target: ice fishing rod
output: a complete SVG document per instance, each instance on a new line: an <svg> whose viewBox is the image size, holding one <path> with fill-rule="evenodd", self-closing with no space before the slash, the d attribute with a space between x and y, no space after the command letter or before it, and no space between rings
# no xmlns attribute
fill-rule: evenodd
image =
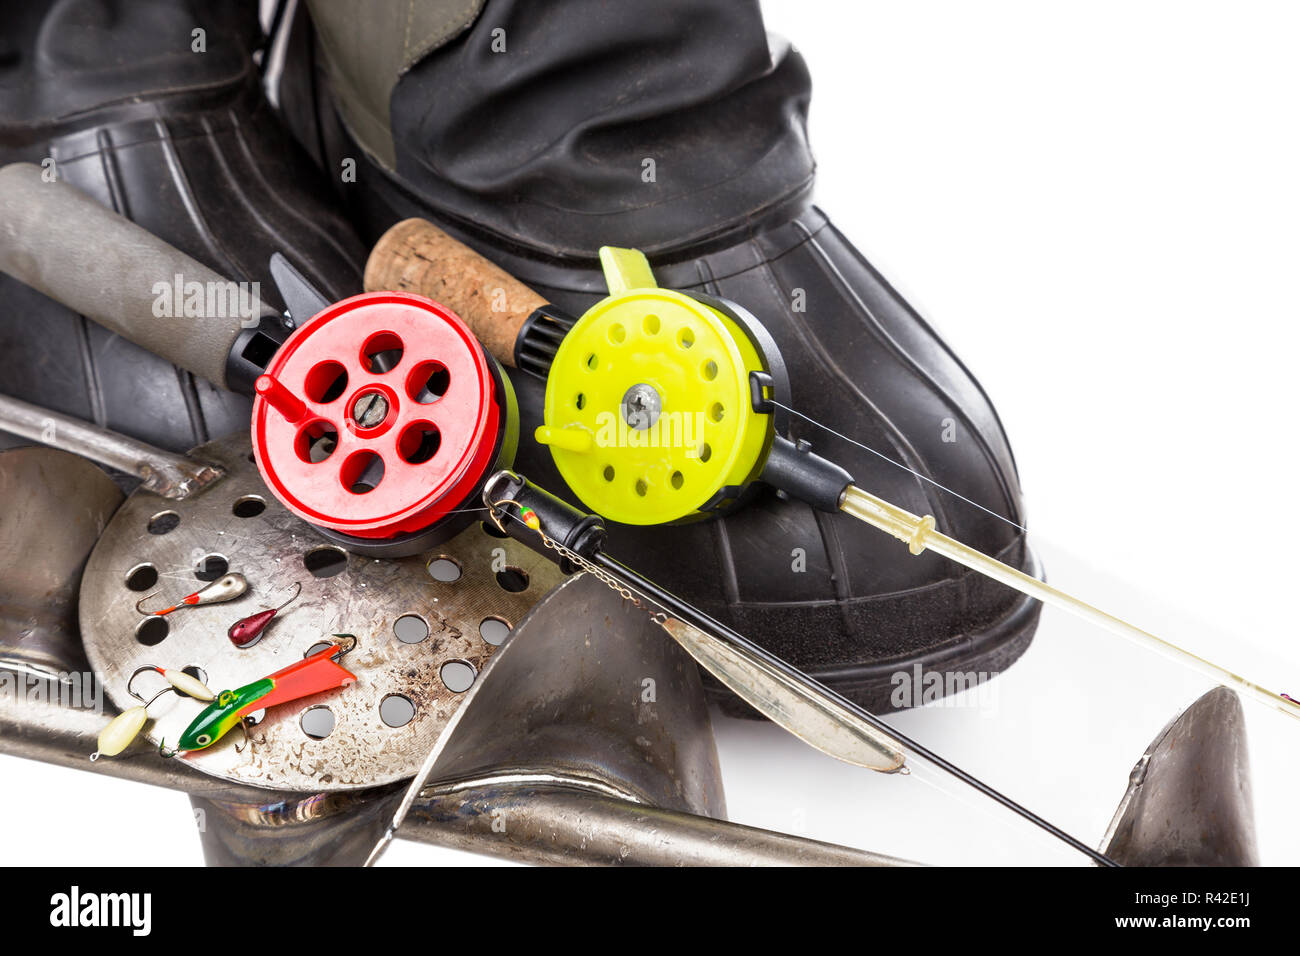
<svg viewBox="0 0 1300 956"><path fill-rule="evenodd" d="M557 468L577 497L599 515L628 524L655 524L719 514L740 506L765 483L822 510L853 515L907 543L913 555L930 549L1045 603L1063 608L1297 718L1297 702L1115 617L939 532L932 517L913 514L856 486L847 472L787 437L791 393L781 354L760 321L733 302L659 288L642 254L609 248L601 254L611 294L576 319L430 223L413 218L394 225L377 243L366 266L366 288L417 292L461 317L492 355L480 361L462 342L455 352L478 384L474 401L459 413L499 424L473 433L452 422L459 436L469 435L468 455L443 472L427 494L403 466L435 453L442 433L424 427L399 429L392 437L406 440L388 456L398 478L358 511L356 497L335 496L315 521L296 496L295 463L279 448L268 481L281 472L285 505L357 553L396 557L433 546L444 531L437 519L476 508L478 481L512 463L517 431L513 393L497 362L546 378L545 421L535 437L549 446ZM26 162L0 167L0 269L115 332L221 387L251 392L291 331L330 305L281 258L272 259L272 273L288 308L283 316L255 301L247 312L158 311L159 282L189 303L191 287L203 298L236 285L66 183L46 181L41 168ZM268 423L267 435L287 436L300 463L314 464L345 435L354 452L371 452L383 434L367 426L390 401L382 392L342 415L316 415L294 430ZM348 384L342 373L366 376L393 359L394 350L381 348L320 369L301 384L310 410ZM345 453L347 489L374 491L379 459ZM412 400L438 398L451 370L429 364ZM264 382L267 399L296 412L295 396ZM672 442L672 429L696 429L690 441ZM364 325L345 307L334 318ZM407 317L431 314L428 306L416 304Z"/></svg>
<svg viewBox="0 0 1300 956"><path fill-rule="evenodd" d="M760 320L736 303L699 293L660 288L644 255L637 250L602 247L600 254L609 294L579 317L567 314L428 223L417 219L397 223L375 246L366 269L366 288L407 289L436 295L462 316L497 357L546 380L544 423L536 429L535 440L548 446L563 481L589 509L610 520L633 525L663 524L724 514L743 506L764 484L826 513L844 513L896 537L915 556L929 550L1051 606L1065 610L1284 713L1300 719L1299 703L1115 616L940 532L932 515L918 516L859 487L845 469L813 452L810 443L787 438L792 414L838 436L840 434L792 408L790 385L780 351ZM839 436L915 474L911 469L846 436ZM442 264L455 261L455 276L447 275ZM949 488L939 488L987 512Z"/></svg>
<svg viewBox="0 0 1300 956"><path fill-rule="evenodd" d="M513 463L519 418L513 391L500 366L448 310L421 296L383 293L331 303L277 253L269 267L286 311L276 312L256 294L233 293L238 285L64 182L47 180L40 166L16 162L0 168L0 269L119 335L222 388L254 395L253 446L263 478L287 508L348 550L374 558L418 554L455 535L483 513L478 494L486 476Z"/></svg>
<svg viewBox="0 0 1300 956"><path fill-rule="evenodd" d="M492 476L483 489L483 500L492 510L493 521L501 531L543 553L553 552L562 570L588 572L638 606L645 607L643 601L662 610L648 614L701 665L760 712L821 751L842 760L886 772L906 772L904 751L909 751L1104 866L1117 866L1113 861L888 724L881 719L615 559L604 550L605 528L600 518L573 507L513 472L503 471Z"/></svg>
<svg viewBox="0 0 1300 956"><path fill-rule="evenodd" d="M604 552L606 530L601 517L577 509L512 471L502 470L487 478L481 494L496 529L555 561L565 573L586 572L644 611L698 663L761 714L815 748L842 761L879 772L908 774L907 752L927 762L1103 866L1118 866L1114 861L896 729L889 724ZM441 750L435 746L413 779L391 821L368 858L367 865L376 861L396 834L431 775Z"/></svg>

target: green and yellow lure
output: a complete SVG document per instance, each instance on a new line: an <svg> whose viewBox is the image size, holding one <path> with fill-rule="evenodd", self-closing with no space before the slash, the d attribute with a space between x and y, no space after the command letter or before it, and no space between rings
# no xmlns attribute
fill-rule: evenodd
<svg viewBox="0 0 1300 956"><path fill-rule="evenodd" d="M233 690L222 690L213 702L198 715L182 734L178 750L166 756L178 756L212 746L242 721L250 713L348 685L356 681L356 677L331 658L342 650L340 645L333 644L280 671Z"/></svg>

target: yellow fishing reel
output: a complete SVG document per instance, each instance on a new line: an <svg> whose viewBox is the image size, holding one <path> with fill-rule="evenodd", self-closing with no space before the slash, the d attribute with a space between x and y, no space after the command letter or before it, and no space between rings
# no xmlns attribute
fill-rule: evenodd
<svg viewBox="0 0 1300 956"><path fill-rule="evenodd" d="M609 294L579 318L560 343L547 376L543 425L536 429L536 441L549 447L562 478L589 509L611 520L634 525L653 525L701 517L731 509L761 474L775 435L773 392L788 400L786 371L773 341L756 319L732 303L706 296L659 288L645 256L637 250L602 247L600 255Z"/></svg>

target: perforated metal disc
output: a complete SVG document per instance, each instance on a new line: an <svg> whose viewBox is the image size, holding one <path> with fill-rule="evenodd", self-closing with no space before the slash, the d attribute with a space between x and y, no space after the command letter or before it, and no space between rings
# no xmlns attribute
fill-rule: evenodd
<svg viewBox="0 0 1300 956"><path fill-rule="evenodd" d="M355 634L358 646L340 661L359 678L354 685L270 709L252 732L253 746L237 754L243 736L237 728L212 747L181 758L208 774L246 784L310 792L371 787L412 776L498 643L536 601L563 578L556 566L515 541L491 536L477 523L433 553L394 561L351 556L327 542L270 496L253 465L247 436L200 445L192 454L225 467L229 475L192 499L174 502L145 491L134 492L114 516L87 563L80 595L80 623L87 654L113 703L121 710L139 703L125 692L130 673L146 663L172 669L197 667L211 690L233 689L284 668L335 633ZM230 603L184 608L164 618L143 618L135 603L156 590L146 609L165 606L196 590L224 565L248 577L249 592ZM168 694L151 707L145 733L155 743L164 738L172 745L205 704ZM303 593L276 617L256 644L240 650L230 642L226 631L237 619L284 602L299 581ZM166 683L147 673L136 679L135 689L149 696ZM165 636L137 631L145 619L166 623Z"/></svg>

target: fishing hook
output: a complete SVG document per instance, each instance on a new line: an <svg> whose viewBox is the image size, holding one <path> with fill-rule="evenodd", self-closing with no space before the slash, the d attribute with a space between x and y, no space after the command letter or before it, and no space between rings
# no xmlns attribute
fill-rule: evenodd
<svg viewBox="0 0 1300 956"><path fill-rule="evenodd" d="M155 591L137 601L135 608L137 612L143 615L150 616L154 614L154 612L144 610L141 605L152 598L159 592ZM168 613L169 610L174 610L174 607L162 612L163 614Z"/></svg>
<svg viewBox="0 0 1300 956"><path fill-rule="evenodd" d="M503 534L509 534L504 526L502 519L505 513L502 506L515 503L509 500L492 501L488 510L490 519L497 529Z"/></svg>
<svg viewBox="0 0 1300 956"><path fill-rule="evenodd" d="M152 665L143 665L131 673L126 686L128 694L142 703L124 711L114 718L101 731L97 739L97 750L89 757L93 763L102 756L116 756L124 751L136 738L149 720L148 708L165 694L172 693L202 701L211 701L214 696L204 683L183 671L174 671ZM157 673L166 679L169 684L147 700L133 688L133 683L139 675L149 671ZM164 756L175 755L166 753L164 745L160 743L160 753Z"/></svg>
<svg viewBox="0 0 1300 956"><path fill-rule="evenodd" d="M241 596L248 590L248 580L241 574L232 572L224 575L199 590L184 597L176 604L157 611L147 611L141 606L160 592L156 591L138 600L135 606L138 613L147 616L163 616L182 608L229 601Z"/></svg>
<svg viewBox="0 0 1300 956"><path fill-rule="evenodd" d="M164 739L160 739L158 752L160 756L166 759L171 759L177 757L183 757L188 751L176 750L167 751Z"/></svg>
<svg viewBox="0 0 1300 956"><path fill-rule="evenodd" d="M129 678L126 686L126 690L128 694L138 700L144 702L146 707L160 696L173 688L169 687L165 688L152 698L146 702L145 698L138 693L133 688L133 684L135 680L141 673L148 672L154 672L161 673L161 669L151 665L144 665L133 671Z"/></svg>
<svg viewBox="0 0 1300 956"><path fill-rule="evenodd" d="M358 638L354 634L346 633L335 633L330 636L337 638L348 639L350 642L346 648L341 648L337 654L331 655L333 660L339 660L355 649L359 642Z"/></svg>
<svg viewBox="0 0 1300 956"><path fill-rule="evenodd" d="M248 730L249 718L246 716L240 719L239 723L244 739L242 745L236 745L234 749L236 753L242 753L244 749L252 747L252 741Z"/></svg>
<svg viewBox="0 0 1300 956"><path fill-rule="evenodd" d="M300 595L302 587L301 582L295 580L294 585L294 594L275 609L277 612L285 607Z"/></svg>
<svg viewBox="0 0 1300 956"><path fill-rule="evenodd" d="M143 702L144 698L133 689L133 683L140 674L146 672L153 672L162 676L170 684L145 704L146 708L163 694L171 690L181 696L187 696L200 701L211 701L215 696L202 681L183 671L178 671L151 665L143 665L132 672L126 687L128 694Z"/></svg>

